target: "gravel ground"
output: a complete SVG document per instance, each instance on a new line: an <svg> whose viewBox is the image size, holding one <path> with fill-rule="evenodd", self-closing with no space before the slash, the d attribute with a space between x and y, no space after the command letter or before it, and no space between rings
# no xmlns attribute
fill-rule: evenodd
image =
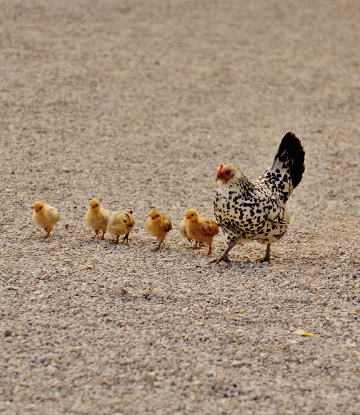
<svg viewBox="0 0 360 415"><path fill-rule="evenodd" d="M297 1L191 0L123 0L1 0L0 101L1 168L0 249L0 412L8 414L309 414L360 414L360 259L359 255L360 217L359 171L360 167L360 8L357 0ZM231 251L232 265L211 266L203 252L190 250L176 229L186 208L192 207L211 218L216 169L222 163L236 164L253 180L269 166L281 139L287 131L295 131L306 149L306 170L302 181L287 204L292 219L288 235L272 247L273 259L271 265L255 263L265 249L256 242ZM132 209L137 222L128 247L98 240L83 221L89 200L97 197L108 210ZM174 226L165 249L152 253L155 240L145 233L145 220L154 207L170 217ZM31 223L32 205L38 199L57 207L62 216L50 239L43 240L44 231ZM222 234L215 238L215 256L226 247ZM295 333L298 329L315 334L310 338Z"/></svg>

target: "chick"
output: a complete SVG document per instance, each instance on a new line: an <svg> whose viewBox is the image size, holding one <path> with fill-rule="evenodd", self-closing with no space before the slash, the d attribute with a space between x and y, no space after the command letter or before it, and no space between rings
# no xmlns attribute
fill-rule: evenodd
<svg viewBox="0 0 360 415"><path fill-rule="evenodd" d="M33 220L36 225L44 228L46 232L45 238L47 238L55 225L60 219L60 215L57 209L50 205L44 203L40 201L36 201L33 206L33 217L32 215Z"/></svg>
<svg viewBox="0 0 360 415"><path fill-rule="evenodd" d="M186 232L188 236L193 239L198 243L206 242L209 246L208 255L212 254L211 253L211 248L214 236L218 234L219 230L218 226L216 222L210 219L200 217L197 211L193 209L186 210Z"/></svg>
<svg viewBox="0 0 360 415"><path fill-rule="evenodd" d="M191 238L190 239L186 231L186 224L187 218L186 220L186 215L185 213L184 219L180 222L179 227L180 232L182 237L185 238L187 238L190 243L191 245L193 240Z"/></svg>
<svg viewBox="0 0 360 415"><path fill-rule="evenodd" d="M118 243L119 237L121 235L125 235L123 239L123 243L127 242L128 244L128 239L130 231L134 228L135 222L132 216L132 211L128 212L124 211L116 211L111 214L107 227L107 232L111 233L111 234L116 236L116 243Z"/></svg>
<svg viewBox="0 0 360 415"><path fill-rule="evenodd" d="M172 224L168 217L162 214L159 211L155 210L150 213L150 217L146 220L146 229L149 234L158 238L158 243L154 251L160 249L161 245L164 241L168 233L172 228Z"/></svg>
<svg viewBox="0 0 360 415"><path fill-rule="evenodd" d="M106 231L108 222L110 217L110 212L107 210L101 207L99 200L91 200L89 208L85 216L85 220L86 224L94 229L97 236L99 234L99 230L102 230L102 238L103 240Z"/></svg>

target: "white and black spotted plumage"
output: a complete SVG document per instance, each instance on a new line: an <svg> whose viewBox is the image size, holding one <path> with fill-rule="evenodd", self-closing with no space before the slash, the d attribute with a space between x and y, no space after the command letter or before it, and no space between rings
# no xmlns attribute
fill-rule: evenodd
<svg viewBox="0 0 360 415"><path fill-rule="evenodd" d="M221 165L217 176L218 186L214 201L214 211L218 224L223 230L229 247L215 263L222 261L230 262L227 256L229 251L237 244L241 244L254 240L267 245L266 254L264 260L270 261L270 244L277 241L286 233L290 218L285 205L293 190L300 182L305 169L304 160L305 153L300 141L295 134L289 132L283 137L273 163L255 182L251 183L237 167L230 165Z"/></svg>

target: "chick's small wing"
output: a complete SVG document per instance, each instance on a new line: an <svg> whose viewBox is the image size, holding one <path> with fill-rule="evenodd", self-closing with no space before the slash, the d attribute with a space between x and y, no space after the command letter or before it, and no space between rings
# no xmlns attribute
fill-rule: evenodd
<svg viewBox="0 0 360 415"><path fill-rule="evenodd" d="M214 236L218 234L219 233L219 229L217 223L214 221L209 219L205 219L201 224L200 231L203 235L210 236Z"/></svg>
<svg viewBox="0 0 360 415"><path fill-rule="evenodd" d="M170 220L166 217L168 216L163 215L162 217L163 221L163 228L165 232L169 232L172 228L172 224Z"/></svg>
<svg viewBox="0 0 360 415"><path fill-rule="evenodd" d="M53 207L50 207L48 210L49 219L53 222L56 222L60 220L60 215L57 209Z"/></svg>

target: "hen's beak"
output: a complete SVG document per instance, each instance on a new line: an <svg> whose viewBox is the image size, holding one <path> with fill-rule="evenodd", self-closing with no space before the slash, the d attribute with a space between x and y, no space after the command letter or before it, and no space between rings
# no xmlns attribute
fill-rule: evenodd
<svg viewBox="0 0 360 415"><path fill-rule="evenodd" d="M218 175L215 180L216 181L222 180L223 178L223 176L220 176Z"/></svg>

